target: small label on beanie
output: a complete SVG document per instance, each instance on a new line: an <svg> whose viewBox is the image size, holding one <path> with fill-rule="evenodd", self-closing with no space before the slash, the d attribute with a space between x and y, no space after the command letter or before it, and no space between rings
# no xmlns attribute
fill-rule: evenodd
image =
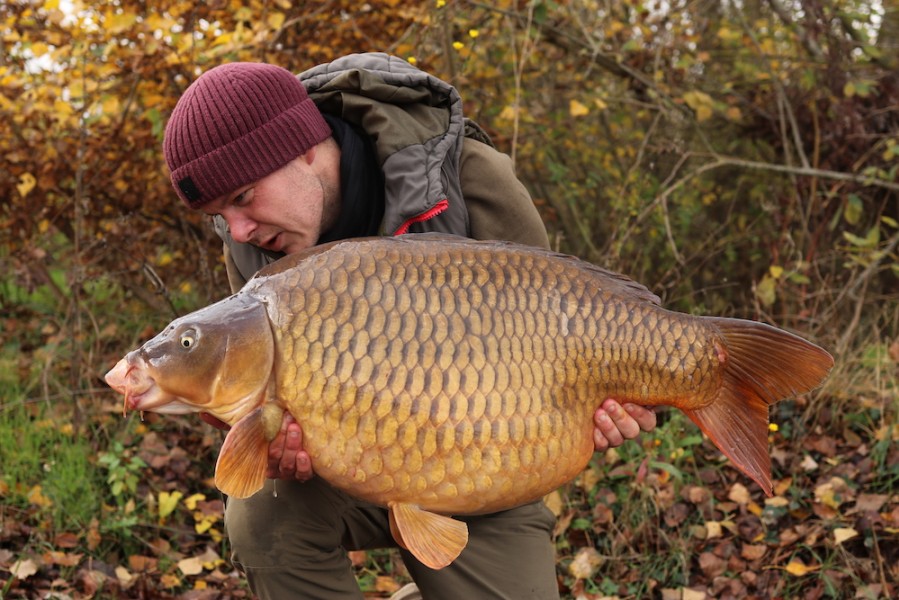
<svg viewBox="0 0 899 600"><path fill-rule="evenodd" d="M178 186L181 191L189 202L195 202L201 198L201 193L190 176L178 180Z"/></svg>

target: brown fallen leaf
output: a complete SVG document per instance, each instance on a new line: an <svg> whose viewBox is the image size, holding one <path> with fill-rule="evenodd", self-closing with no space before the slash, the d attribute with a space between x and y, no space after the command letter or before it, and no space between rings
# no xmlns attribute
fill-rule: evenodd
<svg viewBox="0 0 899 600"><path fill-rule="evenodd" d="M602 561L602 557L594 547L585 547L580 549L575 557L569 566L569 573L577 579L590 579L597 571Z"/></svg>
<svg viewBox="0 0 899 600"><path fill-rule="evenodd" d="M767 546L763 544L743 544L741 550L741 556L748 561L754 561L762 558L767 551Z"/></svg>
<svg viewBox="0 0 899 600"><path fill-rule="evenodd" d="M11 574L16 578L20 580L25 580L34 575L38 572L38 564L33 560L31 559L17 560L9 569Z"/></svg>
<svg viewBox="0 0 899 600"><path fill-rule="evenodd" d="M185 576L190 576L197 575L203 572L203 565L202 560L198 557L188 557L177 562L178 568Z"/></svg>
<svg viewBox="0 0 899 600"><path fill-rule="evenodd" d="M858 531L853 528L835 528L833 532L835 541L838 545L849 539L851 539L859 535Z"/></svg>

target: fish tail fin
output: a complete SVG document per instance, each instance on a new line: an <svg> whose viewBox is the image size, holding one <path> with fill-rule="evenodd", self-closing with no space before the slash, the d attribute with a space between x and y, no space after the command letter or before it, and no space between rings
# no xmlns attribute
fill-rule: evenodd
<svg viewBox="0 0 899 600"><path fill-rule="evenodd" d="M247 498L263 488L268 460L268 449L270 442L276 435L283 410L271 404L267 404L252 411L241 419L229 430L220 451L215 470L215 484L223 493L236 498Z"/></svg>
<svg viewBox="0 0 899 600"><path fill-rule="evenodd" d="M782 399L811 391L820 385L834 363L832 356L821 348L795 335L762 323L736 319L708 318L716 325L723 337L726 348L722 349L722 359L725 363L722 385L714 400L705 407L684 411L723 453L744 473L759 484L768 496L773 494L770 457L768 449L768 406Z"/></svg>

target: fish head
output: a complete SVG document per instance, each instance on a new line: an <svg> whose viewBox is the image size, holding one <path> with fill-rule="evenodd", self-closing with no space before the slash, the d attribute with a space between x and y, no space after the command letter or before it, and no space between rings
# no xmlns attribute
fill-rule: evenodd
<svg viewBox="0 0 899 600"><path fill-rule="evenodd" d="M120 360L105 376L106 382L118 392L124 394L125 409L172 414L206 412L231 425L263 401L272 376L274 357L274 338L264 304L249 296L238 294L175 320L156 336Z"/></svg>

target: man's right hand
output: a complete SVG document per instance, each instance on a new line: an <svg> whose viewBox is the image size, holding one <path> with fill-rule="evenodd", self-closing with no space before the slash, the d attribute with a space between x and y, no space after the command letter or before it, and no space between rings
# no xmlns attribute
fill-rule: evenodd
<svg viewBox="0 0 899 600"><path fill-rule="evenodd" d="M280 430L269 446L269 461L265 477L276 479L294 479L300 481L309 481L314 475L310 457L303 449L303 436L301 427L287 411L285 410Z"/></svg>
<svg viewBox="0 0 899 600"><path fill-rule="evenodd" d="M312 478L314 474L309 456L302 447L302 429L289 413L285 410L280 430L269 446L269 458L266 473L266 478L279 479L295 479L299 481L306 481ZM199 416L205 422L219 429L226 430L230 428L227 424L208 413L201 412Z"/></svg>

